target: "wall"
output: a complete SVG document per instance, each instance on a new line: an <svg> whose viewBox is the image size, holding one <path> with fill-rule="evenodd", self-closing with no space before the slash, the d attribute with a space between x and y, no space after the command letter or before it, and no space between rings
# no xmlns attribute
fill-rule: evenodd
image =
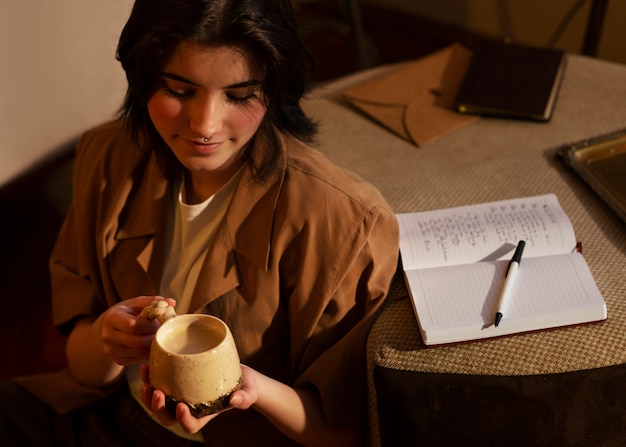
<svg viewBox="0 0 626 447"><path fill-rule="evenodd" d="M132 7L132 0L2 0L0 7L0 53L2 60L0 67L0 171L0 187L16 176L29 170L40 161L64 149L86 129L113 116L120 104L125 90L125 79L119 63L115 59L116 41Z"/></svg>
<svg viewBox="0 0 626 447"><path fill-rule="evenodd" d="M578 0L388 0L361 0L368 3L382 6L420 16L492 37L501 38L508 38L517 43L541 46L546 46L562 19ZM624 25L626 18L626 0L609 0L597 57L626 64L626 32ZM575 15L555 46L570 52L580 53L592 0L588 0Z"/></svg>

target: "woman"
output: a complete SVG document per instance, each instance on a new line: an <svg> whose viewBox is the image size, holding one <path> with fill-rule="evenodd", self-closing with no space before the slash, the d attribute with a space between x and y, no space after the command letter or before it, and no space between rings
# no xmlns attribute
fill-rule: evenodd
<svg viewBox="0 0 626 447"><path fill-rule="evenodd" d="M75 165L74 198L51 259L54 323L69 336L67 350L69 373L49 387L39 378L21 383L62 413L51 424L77 436L95 446L97 434L112 443L174 445L198 441L210 445L360 445L366 433L366 381L365 342L370 326L385 297L397 264L398 230L393 212L374 188L351 173L336 167L310 146L317 128L298 105L307 90L310 59L298 35L290 0L137 0L119 41L118 57L127 75L128 89L120 119L87 132L79 144ZM173 414L166 409L164 393L140 382L139 367L147 362L150 344L159 323L139 317L142 309L163 296L181 313L209 313L223 319L231 329L242 360L243 387L231 395L229 410L196 420L185 404L179 402ZM29 412L37 405L28 401Z"/></svg>

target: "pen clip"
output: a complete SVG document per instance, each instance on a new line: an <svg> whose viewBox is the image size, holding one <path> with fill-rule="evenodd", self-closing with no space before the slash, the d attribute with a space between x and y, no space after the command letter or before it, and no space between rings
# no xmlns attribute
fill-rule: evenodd
<svg viewBox="0 0 626 447"><path fill-rule="evenodd" d="M507 267L505 274L505 277L508 276L509 270L513 262L520 263L521 263L521 259L523 251L525 246L525 242L524 240L520 240L511 259L508 264Z"/></svg>

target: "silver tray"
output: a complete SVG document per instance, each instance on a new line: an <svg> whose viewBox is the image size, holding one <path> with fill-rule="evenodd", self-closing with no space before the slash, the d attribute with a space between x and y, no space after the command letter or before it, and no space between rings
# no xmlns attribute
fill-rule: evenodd
<svg viewBox="0 0 626 447"><path fill-rule="evenodd" d="M620 131L558 148L557 153L567 165L571 167L626 223L626 129Z"/></svg>

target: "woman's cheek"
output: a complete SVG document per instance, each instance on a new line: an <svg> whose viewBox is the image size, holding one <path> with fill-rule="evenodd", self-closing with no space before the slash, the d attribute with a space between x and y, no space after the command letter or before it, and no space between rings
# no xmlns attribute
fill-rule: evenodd
<svg viewBox="0 0 626 447"><path fill-rule="evenodd" d="M266 108L260 104L256 104L246 110L240 111L236 114L232 115L231 119L231 123L240 128L245 128L252 129L255 133L258 128L266 112Z"/></svg>
<svg viewBox="0 0 626 447"><path fill-rule="evenodd" d="M180 114L181 110L181 106L179 102L171 99L172 98L165 98L156 93L148 102L148 110L151 118L154 124L157 129L168 126L168 124L173 124L173 122Z"/></svg>

